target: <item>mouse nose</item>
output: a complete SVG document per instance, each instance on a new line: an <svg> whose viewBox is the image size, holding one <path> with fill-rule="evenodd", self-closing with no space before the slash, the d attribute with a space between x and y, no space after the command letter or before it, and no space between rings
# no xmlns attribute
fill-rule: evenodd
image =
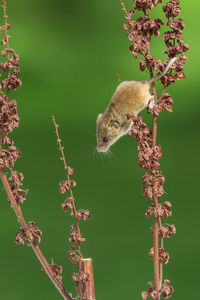
<svg viewBox="0 0 200 300"><path fill-rule="evenodd" d="M97 145L97 148L96 148L98 152L106 152L107 150L105 145Z"/></svg>

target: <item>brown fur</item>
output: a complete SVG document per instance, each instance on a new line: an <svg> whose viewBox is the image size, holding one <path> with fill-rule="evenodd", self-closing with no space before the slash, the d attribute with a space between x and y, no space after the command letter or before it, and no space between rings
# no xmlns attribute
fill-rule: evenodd
<svg viewBox="0 0 200 300"><path fill-rule="evenodd" d="M176 57L170 60L166 67L164 71L155 77L147 81L125 81L120 84L117 88L109 104L104 113L99 115L97 119L97 151L102 152L106 152L112 144L114 144L121 136L125 135L129 131L131 127L132 121L127 119L127 114L136 115L147 106L151 96L149 92L149 88L151 83L159 79L167 73L177 59Z"/></svg>
<svg viewBox="0 0 200 300"><path fill-rule="evenodd" d="M131 124L131 120L126 119L128 114L136 115L148 104L150 96L149 89L149 83L146 81L142 82L134 81L125 81L120 84L117 88L108 106L105 111L97 120L97 150L101 152L107 151L110 146L115 142L123 135L124 135L130 130ZM117 121L119 124L118 128L112 125L112 121ZM104 137L108 137L108 142L106 143L103 142Z"/></svg>

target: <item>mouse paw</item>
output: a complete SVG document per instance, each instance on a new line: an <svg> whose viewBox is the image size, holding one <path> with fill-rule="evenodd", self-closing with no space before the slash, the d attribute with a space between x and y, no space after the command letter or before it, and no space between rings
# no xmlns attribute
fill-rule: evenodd
<svg viewBox="0 0 200 300"><path fill-rule="evenodd" d="M148 106L147 104L147 109L148 113L153 113L153 111L155 104L154 96L152 94L151 97L149 99Z"/></svg>

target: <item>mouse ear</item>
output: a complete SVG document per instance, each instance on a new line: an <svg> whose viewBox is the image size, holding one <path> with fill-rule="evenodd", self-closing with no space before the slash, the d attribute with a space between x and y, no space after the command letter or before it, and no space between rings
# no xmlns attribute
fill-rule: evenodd
<svg viewBox="0 0 200 300"><path fill-rule="evenodd" d="M102 114L101 112L99 115L98 113L97 120L97 121L101 118Z"/></svg>
<svg viewBox="0 0 200 300"><path fill-rule="evenodd" d="M119 125L120 125L119 121L115 120L111 120L110 125L109 123L109 127L113 127L117 129L118 129Z"/></svg>

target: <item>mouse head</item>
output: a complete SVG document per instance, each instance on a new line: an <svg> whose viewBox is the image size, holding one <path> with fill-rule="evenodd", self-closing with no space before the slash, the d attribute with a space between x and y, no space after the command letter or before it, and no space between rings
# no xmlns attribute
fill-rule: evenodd
<svg viewBox="0 0 200 300"><path fill-rule="evenodd" d="M109 147L117 141L122 135L126 134L129 128L130 128L130 124L126 118L126 122L121 122L118 120L108 118L103 114L99 114L97 118L97 129L96 133L97 137L97 151L100 152L104 152L108 151ZM127 128L127 123L129 123L128 126Z"/></svg>

